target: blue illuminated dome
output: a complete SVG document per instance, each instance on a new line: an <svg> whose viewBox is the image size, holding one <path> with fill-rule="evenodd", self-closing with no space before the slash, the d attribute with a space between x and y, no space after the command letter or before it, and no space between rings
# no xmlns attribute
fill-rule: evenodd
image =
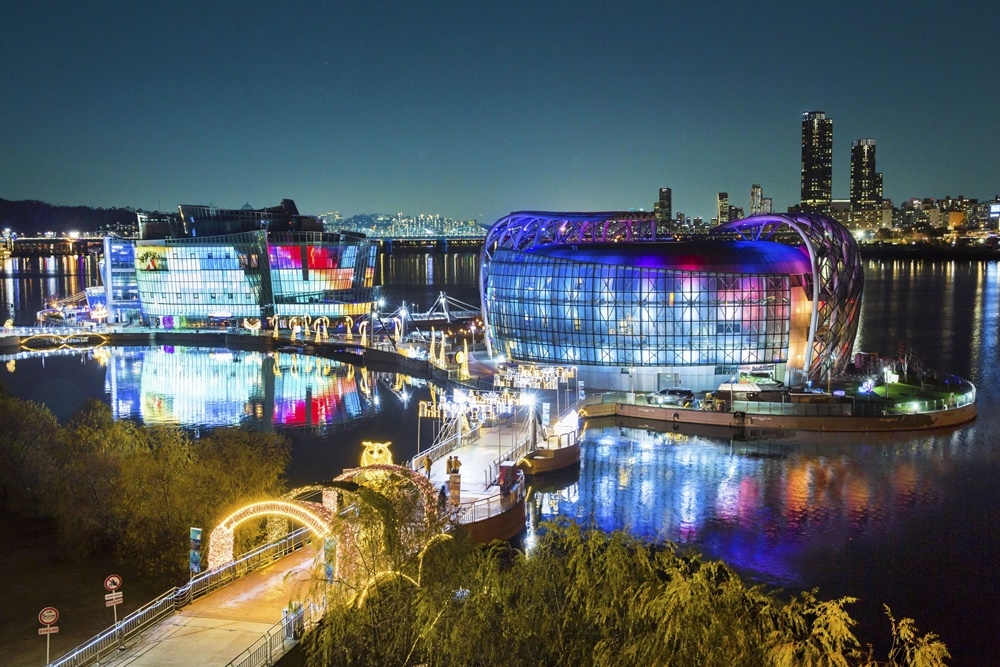
<svg viewBox="0 0 1000 667"><path fill-rule="evenodd" d="M488 344L492 352L523 363L575 365L589 387L645 391L682 384L698 389L709 388L744 373L792 384L840 370L847 363L856 333L863 278L856 243L848 231L834 221L815 215L758 215L721 226L708 238L684 242L657 235L655 217L645 212L572 213L517 212L499 220L488 232L482 255L481 288Z"/></svg>

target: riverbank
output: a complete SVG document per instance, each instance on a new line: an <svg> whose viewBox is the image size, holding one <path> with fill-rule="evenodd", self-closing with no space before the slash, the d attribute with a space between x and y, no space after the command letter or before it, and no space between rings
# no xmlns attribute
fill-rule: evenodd
<svg viewBox="0 0 1000 667"><path fill-rule="evenodd" d="M119 618L137 609L164 592L169 586L152 586L144 583L130 570L112 562L105 554L78 558L62 554L55 546L55 527L53 519L32 519L2 513L0 525L8 538L0 542L0 559L7 573L0 588L0 624L7 638L3 663L12 667L34 667L45 664L45 637L38 635L38 612L45 607L54 607L59 611L58 632L50 636L50 655L53 659L88 640L113 624L113 611L104 606L104 579L111 574L119 574L123 580L123 602L117 609Z"/></svg>

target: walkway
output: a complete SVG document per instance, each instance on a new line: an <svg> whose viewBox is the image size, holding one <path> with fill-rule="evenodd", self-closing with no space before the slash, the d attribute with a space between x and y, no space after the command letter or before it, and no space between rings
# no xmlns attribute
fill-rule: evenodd
<svg viewBox="0 0 1000 667"><path fill-rule="evenodd" d="M101 661L102 665L120 667L141 667L168 666L189 667L194 665L226 667L282 620L282 612L292 600L305 600L308 596L311 562L316 553L315 548L307 546L196 601L142 635L139 640L122 651Z"/></svg>
<svg viewBox="0 0 1000 667"><path fill-rule="evenodd" d="M492 427L482 427L478 438L451 451L444 458L433 461L429 480L439 489L449 481L446 466L448 456L457 456L461 463L461 484L460 503L467 503L498 494L500 490L495 486L488 487L488 472L498 458L514 446L514 428L512 420L508 419ZM423 473L422 455L418 455L416 469ZM518 429L522 432L524 424L518 423Z"/></svg>

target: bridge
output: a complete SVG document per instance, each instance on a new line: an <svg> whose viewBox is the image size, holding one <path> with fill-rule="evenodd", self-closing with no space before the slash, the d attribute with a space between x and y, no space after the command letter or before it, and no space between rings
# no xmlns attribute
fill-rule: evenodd
<svg viewBox="0 0 1000 667"><path fill-rule="evenodd" d="M330 482L294 490L279 498L254 502L237 509L213 530L209 539L209 570L182 587L173 588L78 648L52 662L49 667L82 667L93 664L139 667L185 664L236 667L271 665L311 630L323 615L328 583L347 582L356 590L379 577L358 563L375 563L376 570L388 566L378 554L367 553L361 536L379 531L363 530L357 521L378 521L378 503L373 497L387 480L394 480L392 488L409 488L412 512L400 531L400 541L416 563L429 544L455 530L466 530L473 541L486 542L513 537L524 528L526 485L524 474L517 473L512 486L502 488L495 476L509 443L522 444L540 436L536 422L525 417L519 431L511 420L443 439L404 466L392 465L387 443L367 443L361 467L347 470ZM233 534L241 524L266 516L269 534L286 529L288 521L304 526L280 539L238 558L233 554ZM445 454L462 460L462 475L447 472ZM438 488L447 487L448 501L441 503ZM423 469L423 456L432 456L430 471Z"/></svg>
<svg viewBox="0 0 1000 667"><path fill-rule="evenodd" d="M473 252L478 253L482 248L485 236L455 237L427 237L402 237L377 239L382 253L388 255L399 254L422 253Z"/></svg>

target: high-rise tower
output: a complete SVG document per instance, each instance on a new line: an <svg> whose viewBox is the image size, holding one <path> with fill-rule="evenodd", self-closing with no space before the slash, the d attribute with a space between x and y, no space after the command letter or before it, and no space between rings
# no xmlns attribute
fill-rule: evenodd
<svg viewBox="0 0 1000 667"><path fill-rule="evenodd" d="M729 223L730 219L730 207L728 193L724 192L719 192L717 195L717 202L718 218L719 224Z"/></svg>
<svg viewBox="0 0 1000 667"><path fill-rule="evenodd" d="M832 166L833 124L831 119L826 118L824 111L803 112L802 119L801 189L801 205L803 212L829 213L832 196Z"/></svg>
<svg viewBox="0 0 1000 667"><path fill-rule="evenodd" d="M876 139L866 138L852 142L851 157L850 201L852 211L871 211L876 210L880 207L882 196L881 187L882 175L876 171Z"/></svg>
<svg viewBox="0 0 1000 667"><path fill-rule="evenodd" d="M671 188L660 188L658 201L654 205L654 214L658 223L662 225L671 223L673 218L672 205L672 193Z"/></svg>
<svg viewBox="0 0 1000 667"><path fill-rule="evenodd" d="M755 215L763 213L763 196L762 187L758 184L753 184L750 191L750 214Z"/></svg>

